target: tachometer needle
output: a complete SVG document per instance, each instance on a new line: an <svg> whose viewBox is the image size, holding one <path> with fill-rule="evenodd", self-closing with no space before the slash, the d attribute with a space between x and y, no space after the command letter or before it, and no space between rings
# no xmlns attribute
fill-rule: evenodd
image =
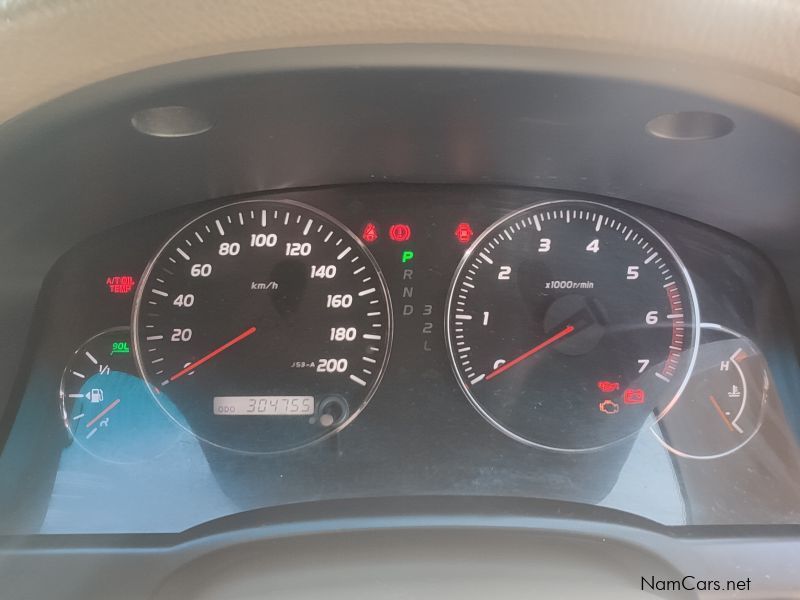
<svg viewBox="0 0 800 600"><path fill-rule="evenodd" d="M575 329L573 325L569 325L557 333L528 351L514 359L502 365L487 375L484 380L489 380L509 369L547 347L557 341L572 333Z"/></svg>
<svg viewBox="0 0 800 600"><path fill-rule="evenodd" d="M229 341L209 353L198 360L193 362L181 370L170 377L169 380L171 382L194 370L201 365L213 358L227 349L256 332L256 327L253 326Z"/></svg>

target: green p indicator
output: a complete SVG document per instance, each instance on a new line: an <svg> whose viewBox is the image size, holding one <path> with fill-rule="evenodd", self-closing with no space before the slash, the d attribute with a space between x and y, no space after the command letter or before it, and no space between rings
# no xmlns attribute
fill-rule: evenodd
<svg viewBox="0 0 800 600"><path fill-rule="evenodd" d="M404 250L402 253L401 261L402 263L406 263L410 261L414 258L414 252L410 250Z"/></svg>

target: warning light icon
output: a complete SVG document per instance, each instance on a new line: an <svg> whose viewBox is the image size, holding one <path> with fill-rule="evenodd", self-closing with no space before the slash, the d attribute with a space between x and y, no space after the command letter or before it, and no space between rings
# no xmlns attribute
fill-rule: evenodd
<svg viewBox="0 0 800 600"><path fill-rule="evenodd" d="M108 287L109 292L113 294L128 294L133 290L135 283L135 279L130 275L115 275L113 276L108 276L105 283Z"/></svg>
<svg viewBox="0 0 800 600"><path fill-rule="evenodd" d="M614 382L605 380L597 381L597 386L600 391L604 393L610 393L619 390L620 386L619 382Z"/></svg>
<svg viewBox="0 0 800 600"><path fill-rule="evenodd" d="M365 226L362 232L362 237L363 241L367 243L371 243L375 242L378 238L378 232L377 227L374 223L370 222L365 225Z"/></svg>
<svg viewBox="0 0 800 600"><path fill-rule="evenodd" d="M470 242L474 234L474 232L469 223L463 222L458 224L454 232L455 236L459 243L466 244Z"/></svg>
<svg viewBox="0 0 800 600"><path fill-rule="evenodd" d="M620 408L619 404L609 399L607 399L597 405L600 411L606 414L611 415L615 414L619 412Z"/></svg>
<svg viewBox="0 0 800 600"><path fill-rule="evenodd" d="M626 404L643 404L645 400L646 395L644 389L629 389L624 390L623 397L623 402Z"/></svg>
<svg viewBox="0 0 800 600"><path fill-rule="evenodd" d="M403 242L408 241L411 237L411 229L409 225L403 224L395 224L390 227L389 232L389 236L392 241L399 242Z"/></svg>

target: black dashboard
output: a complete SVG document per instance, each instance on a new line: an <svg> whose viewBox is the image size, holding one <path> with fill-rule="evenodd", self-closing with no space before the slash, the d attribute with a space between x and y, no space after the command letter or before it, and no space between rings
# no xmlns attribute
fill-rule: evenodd
<svg viewBox="0 0 800 600"><path fill-rule="evenodd" d="M47 276L34 317L35 329L0 466L3 534L174 533L245 511L304 502L362 497L473 495L558 500L616 509L666 525L775 524L797 522L798 456L794 432L784 415L782 398L795 397L799 378L786 293L773 269L752 247L716 229L655 209L570 192L487 186L373 185L288 190L207 202L151 216L98 234L65 253Z"/></svg>
<svg viewBox="0 0 800 600"><path fill-rule="evenodd" d="M665 569L728 577L732 565L766 590L794 589L795 575L772 567L797 550L800 413L796 318L800 287L795 247L800 215L800 134L770 116L682 87L619 75L608 57L493 47L380 46L243 53L168 65L97 84L43 106L0 127L0 446L0 566L3 580L40 598L57 584L67 597L86 598L83 566L91 559L130 597L184 597L156 590L190 571L194 580L233 581L263 572L303 570L291 553L347 570L348 547L360 566L371 564L363 538L388 552L407 548L422 561L484 548L509 562L534 555L557 573L560 557L621 575ZM101 576L94 595L106 598Z"/></svg>

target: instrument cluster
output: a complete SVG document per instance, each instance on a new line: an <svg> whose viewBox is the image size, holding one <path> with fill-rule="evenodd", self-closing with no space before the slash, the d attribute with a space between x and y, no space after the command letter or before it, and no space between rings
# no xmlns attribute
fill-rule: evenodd
<svg viewBox="0 0 800 600"><path fill-rule="evenodd" d="M796 511L733 501L729 513L708 509L709 498L728 485L765 486L775 474L751 470L768 453L783 460L782 483L797 492L784 474L797 470L796 444L780 400L797 387L797 357L787 353L793 330L781 284L756 252L726 234L670 214L617 200L568 193L506 188L386 185L286 191L204 203L152 217L97 236L71 251L55 266L42 293L29 371L3 458L40 443L32 459L47 463L51 490L39 531L67 531L80 510L106 514L97 530L179 530L218 516L293 501L356 495L485 494L564 499L625 510L668 524L780 521ZM57 493L78 470L100 486L148 474L127 498L128 511L158 499L161 518L115 525L107 494L88 493L73 507L58 506ZM180 485L211 498L179 518L166 506ZM653 495L674 496L673 504L652 506ZM704 469L731 479L703 482Z"/></svg>

